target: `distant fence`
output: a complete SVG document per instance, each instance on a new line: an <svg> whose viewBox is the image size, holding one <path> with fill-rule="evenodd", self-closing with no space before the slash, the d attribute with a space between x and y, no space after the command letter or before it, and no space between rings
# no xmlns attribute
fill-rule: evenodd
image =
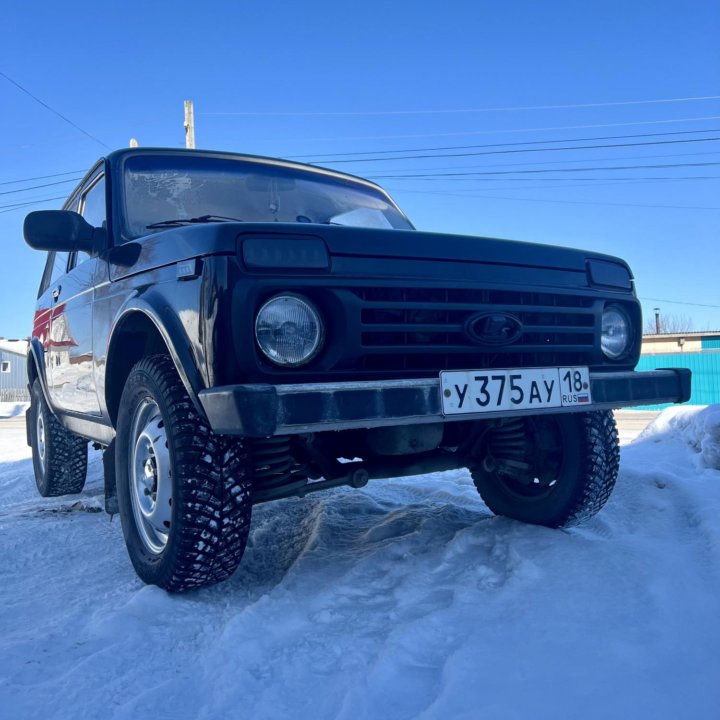
<svg viewBox="0 0 720 720"><path fill-rule="evenodd" d="M30 402L30 396L28 390L24 388L23 389L15 388L0 388L0 402Z"/></svg>

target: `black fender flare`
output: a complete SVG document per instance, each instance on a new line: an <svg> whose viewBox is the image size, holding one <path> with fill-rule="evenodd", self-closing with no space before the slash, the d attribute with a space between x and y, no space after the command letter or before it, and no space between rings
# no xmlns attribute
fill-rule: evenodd
<svg viewBox="0 0 720 720"><path fill-rule="evenodd" d="M48 393L47 386L47 382L44 358L45 358L45 351L38 337L33 337L30 341L27 357L27 367L28 389L32 394L32 384L30 380L35 374L39 379L41 387L47 406L54 412Z"/></svg>
<svg viewBox="0 0 720 720"><path fill-rule="evenodd" d="M120 329L129 315L141 313L153 324L167 348L174 365L191 400L202 418L207 419L206 414L199 400L198 393L206 387L192 352L188 337L176 313L161 294L153 290L149 290L140 295L135 295L129 298L116 315L109 334L106 358L110 359ZM105 388L105 401L107 406L107 382Z"/></svg>

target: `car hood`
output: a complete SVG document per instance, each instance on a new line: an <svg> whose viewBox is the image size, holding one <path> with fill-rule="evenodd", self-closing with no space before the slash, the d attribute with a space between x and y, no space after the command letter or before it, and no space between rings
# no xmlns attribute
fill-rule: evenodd
<svg viewBox="0 0 720 720"><path fill-rule="evenodd" d="M492 238L423 232L411 230L388 230L309 224L269 223L214 223L171 228L145 237L128 244L134 248L121 246L111 253L111 279L191 258L215 254L242 254L242 242L251 237L322 238L330 256L333 274L406 278L451 278L470 281L491 281L501 266L505 282L587 286L588 262L592 260L608 262L620 266L632 277L624 261L608 255L564 247Z"/></svg>
<svg viewBox="0 0 720 720"><path fill-rule="evenodd" d="M478 236L468 236L407 230L382 230L328 226L323 226L317 235L323 238L332 256L396 258L453 262L458 261L471 263L513 265L542 268L584 271L589 257L624 264L621 260L610 256L557 246Z"/></svg>

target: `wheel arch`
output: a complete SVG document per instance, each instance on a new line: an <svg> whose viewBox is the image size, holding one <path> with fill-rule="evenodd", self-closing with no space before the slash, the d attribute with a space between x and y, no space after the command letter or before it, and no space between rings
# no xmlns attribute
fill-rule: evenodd
<svg viewBox="0 0 720 720"><path fill-rule="evenodd" d="M32 388L35 380L38 379L46 402L52 412L52 405L49 401L45 372L44 355L44 350L40 341L38 338L32 338L26 360L27 366L28 389L32 394Z"/></svg>
<svg viewBox="0 0 720 720"><path fill-rule="evenodd" d="M144 357L156 354L169 354L185 388L197 411L205 418L205 414L197 394L205 387L190 349L190 343L177 318L168 312L162 313L156 308L150 299L136 299L135 303L124 308L115 321L109 338L105 374L105 401L110 420L115 428L121 395L126 381L133 366Z"/></svg>

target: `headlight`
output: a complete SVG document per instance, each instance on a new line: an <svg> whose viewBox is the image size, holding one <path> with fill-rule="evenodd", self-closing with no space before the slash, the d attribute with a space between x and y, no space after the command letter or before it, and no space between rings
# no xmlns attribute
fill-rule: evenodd
<svg viewBox="0 0 720 720"><path fill-rule="evenodd" d="M606 357L614 360L620 358L629 351L633 341L633 335L630 321L624 310L615 305L610 305L605 308L602 318L601 348Z"/></svg>
<svg viewBox="0 0 720 720"><path fill-rule="evenodd" d="M299 296L287 294L274 296L262 306L257 315L255 325L255 333L258 346L265 356L278 365L286 367L296 367L306 363L316 356L322 346L324 331L321 317L310 301Z"/></svg>

